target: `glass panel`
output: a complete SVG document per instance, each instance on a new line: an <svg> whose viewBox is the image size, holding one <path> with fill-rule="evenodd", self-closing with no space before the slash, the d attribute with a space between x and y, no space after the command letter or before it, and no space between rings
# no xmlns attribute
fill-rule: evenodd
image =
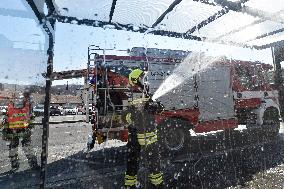
<svg viewBox="0 0 284 189"><path fill-rule="evenodd" d="M277 29L281 29L281 25L240 13L231 11L195 32L194 35L209 37L201 41L120 30L115 30L113 26L91 27L88 19L88 26L83 23L78 26L76 20L69 23L56 23L53 66L53 74L45 82L52 81L50 92L50 104L44 104L49 107L48 150L47 168L41 173L46 173L46 188L126 188L130 185L134 188L207 188L266 188L282 188L283 140L283 124L279 114L284 101L279 79L274 69L275 63L277 70L282 58L283 50L279 48L259 50L219 44L226 40L240 44L258 35ZM42 120L45 92L43 75L46 71L46 37L35 22L25 18L14 18L1 16L0 21L6 26L0 28L0 60L0 64L4 69L0 69L1 121L4 126L21 126L32 125L24 121L26 110L24 100L28 97L23 89L29 85L32 91L32 99L28 98L31 102L36 102L32 109L35 116L34 127L31 135L23 136L19 148L20 168L10 173L9 140L1 140L0 183L5 188L39 188L39 172L29 167L30 157L25 158L26 141L31 137L32 154L36 154L38 163L41 146ZM180 1L156 28L179 32L187 31L220 10L219 6L205 5L214 1ZM151 26L173 1L167 0L157 2L140 0L130 1L118 0L112 21L136 26ZM59 14L108 22L110 9L113 1L63 1L55 0L57 12L47 18L52 18ZM269 42L282 39L283 32L269 37ZM14 104L12 111L11 105L7 107L7 101ZM266 40L256 44L266 44Z"/></svg>
<svg viewBox="0 0 284 189"><path fill-rule="evenodd" d="M222 9L221 8L217 6L213 6L207 5L192 1L183 1L175 7L173 11L169 13L161 23L160 25L159 25L161 29L169 31L182 32L180 33L185 32L187 31L198 24L202 21L207 19L207 18L217 12Z"/></svg>
<svg viewBox="0 0 284 189"><path fill-rule="evenodd" d="M209 23L206 27L204 27L199 30L199 34L206 37L210 39L217 39L217 41L221 39L221 37L229 35L231 31L238 30L238 29L251 24L255 21L257 20L257 19L249 15L231 11L219 18L213 22ZM198 31L196 31L192 34L197 35Z"/></svg>
<svg viewBox="0 0 284 189"><path fill-rule="evenodd" d="M22 1L15 0L11 0L10 3L9 3L2 1L0 3L0 7L3 8L7 9L20 10L27 11L26 7L25 6L22 2Z"/></svg>
<svg viewBox="0 0 284 189"><path fill-rule="evenodd" d="M44 33L34 19L21 18L21 13L17 16L17 10L13 16L2 16L0 10L0 20L1 24L0 31L0 102L0 129L1 133L0 144L0 184L1 188L39 188L41 182L40 177L40 173L42 146L42 137L43 129L42 120L44 111L43 106L45 94L45 80L42 75L46 70L47 63L45 34ZM12 7L12 2L1 3L1 7L21 10L25 10L23 5L17 1ZM31 10L26 14L33 15Z"/></svg>
<svg viewBox="0 0 284 189"><path fill-rule="evenodd" d="M239 42L243 42L248 41L255 38L255 37L260 36L264 34L269 33L276 30L282 29L284 26L283 24L279 24L271 21L265 21L263 22L246 28L234 34L223 37L222 39L226 41L232 41L238 38Z"/></svg>
<svg viewBox="0 0 284 189"><path fill-rule="evenodd" d="M128 125L122 118L130 107L129 101L139 98L142 94L137 87L131 92L131 85L128 84L130 71L136 68L149 71L146 78L149 85L149 92L158 98L164 106L167 113L162 121L154 124L147 121L136 122L132 127L139 126L141 122L150 127L158 129L158 150L154 153L142 147L137 186L141 187L150 188L151 184L148 175L152 171L151 166L158 158L164 175L165 188L202 186L206 187L235 186L231 183L241 183L243 175L248 176L244 171L262 171L256 164L265 165L262 161L256 158L272 157L270 148L263 149L265 154L261 157L257 156L263 146L256 149L252 152L244 146L253 145L258 142L254 139L257 128L255 114L250 115L247 109L241 109L250 105L249 100L255 97L247 95L251 93L256 96L264 94L260 89L270 86L264 84L261 74L264 69L257 69L254 62L259 61L272 64L270 49L261 51L192 41L180 39L120 31L111 29L91 28L66 24L58 24L56 37L54 67L55 71L71 71L64 76L77 77L77 70L89 68L87 62L90 63L89 76L84 79L74 80L64 79L53 82L51 118L49 145L48 176L48 187L93 188L124 188L124 181L129 152L135 153L135 148L127 149L126 138L132 136L126 134L126 129L135 132L124 126ZM183 115L194 115L194 111L187 114L178 111L183 111L195 110L197 105L199 111L198 119L203 126L197 124L193 126L186 120L178 118L170 118L171 113ZM259 131L257 137L266 137L260 140L266 142L268 135L276 136L269 132ZM249 78L236 73L235 66L247 70ZM237 103L233 99L238 98L239 109L234 107ZM99 47L90 46L90 41ZM210 125L216 121L216 128ZM273 91L269 90L269 94L273 97ZM91 119L91 123L86 123L87 119ZM199 97L197 104L195 94ZM130 166L137 165L131 161ZM232 78L237 78L234 84ZM239 92L243 97L237 97ZM226 59L219 58L226 55ZM153 155L157 158L149 159ZM238 125L235 120L241 121ZM251 154L253 157L247 161ZM143 83L143 78L138 80ZM242 99L247 101L242 104ZM253 162L250 168L249 162ZM185 125L184 129L179 126ZM83 74L79 77L84 78Z"/></svg>
<svg viewBox="0 0 284 189"><path fill-rule="evenodd" d="M275 42L284 40L284 35L283 37L284 32L280 32L280 33L275 34L267 37L252 41L251 41L247 44L252 45L257 45L259 46L273 43Z"/></svg>
<svg viewBox="0 0 284 189"><path fill-rule="evenodd" d="M157 19L169 6L173 1L174 0L163 0L158 2L146 0L131 1L121 0L122 1L118 1L117 0L116 7L114 14L113 22L117 22L123 24L133 24L137 26L146 26L150 27Z"/></svg>
<svg viewBox="0 0 284 189"><path fill-rule="evenodd" d="M93 20L108 21L109 21L109 15L112 3L112 0L107 0L103 1L97 0L83 0L85 1L77 0L73 0L71 4L70 1L66 0L57 0L53 1L55 2L59 14L73 17L77 17L78 19L82 19L84 18Z"/></svg>
<svg viewBox="0 0 284 189"><path fill-rule="evenodd" d="M247 2L246 5L247 6L257 9L267 12L271 13L275 13L279 11L283 11L284 7L283 2L280 0L272 0L274 1L266 0L251 0Z"/></svg>

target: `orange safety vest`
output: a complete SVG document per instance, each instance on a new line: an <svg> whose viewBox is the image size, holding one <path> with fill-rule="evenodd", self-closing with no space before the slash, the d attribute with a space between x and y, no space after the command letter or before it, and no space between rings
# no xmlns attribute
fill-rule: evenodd
<svg viewBox="0 0 284 189"><path fill-rule="evenodd" d="M8 106L8 128L13 129L23 129L28 128L30 120L30 107L28 102L26 102L24 107L22 108L15 108L13 103L10 103Z"/></svg>

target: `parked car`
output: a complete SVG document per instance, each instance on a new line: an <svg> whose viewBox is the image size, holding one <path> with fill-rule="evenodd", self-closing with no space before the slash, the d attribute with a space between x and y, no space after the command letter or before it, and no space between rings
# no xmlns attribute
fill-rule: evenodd
<svg viewBox="0 0 284 189"><path fill-rule="evenodd" d="M55 107L50 107L50 114L51 116L56 115L62 115L62 114L59 108Z"/></svg>
<svg viewBox="0 0 284 189"><path fill-rule="evenodd" d="M77 107L71 106L65 106L64 109L64 115L74 115L78 114L78 110Z"/></svg>
<svg viewBox="0 0 284 189"><path fill-rule="evenodd" d="M8 106L0 106L0 114L5 113L6 113L6 112L8 108Z"/></svg>
<svg viewBox="0 0 284 189"><path fill-rule="evenodd" d="M85 108L82 106L78 106L77 110L78 108L78 114L85 115L86 113Z"/></svg>
<svg viewBox="0 0 284 189"><path fill-rule="evenodd" d="M44 114L44 104L40 104L36 105L33 109L34 115L37 116L43 116Z"/></svg>
<svg viewBox="0 0 284 189"><path fill-rule="evenodd" d="M80 108L78 108L78 110L78 114L86 115L86 107L84 106ZM92 104L89 104L89 114L91 115L93 111ZM79 112L81 112L83 113L79 113Z"/></svg>
<svg viewBox="0 0 284 189"><path fill-rule="evenodd" d="M5 124L7 121L7 116L2 114L1 116L0 114L0 126Z"/></svg>
<svg viewBox="0 0 284 189"><path fill-rule="evenodd" d="M61 106L56 107L60 110L62 116L64 113L64 108Z"/></svg>

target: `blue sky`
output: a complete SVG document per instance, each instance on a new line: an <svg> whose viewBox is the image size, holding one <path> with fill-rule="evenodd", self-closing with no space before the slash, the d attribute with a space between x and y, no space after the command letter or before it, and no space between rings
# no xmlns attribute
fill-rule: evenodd
<svg viewBox="0 0 284 189"><path fill-rule="evenodd" d="M73 24L67 24L57 23L56 28L56 32L54 66L54 70L57 71L86 68L87 56L87 47L91 44L99 45L102 48L107 48L126 49L136 46L153 48L176 49L194 51L203 51L213 55L225 55L232 58L244 60L259 61L272 64L272 58L270 49L262 50L255 50L200 42L187 40L136 33L124 31L120 31L104 28L97 28L85 26L80 26ZM28 74L31 67L38 70L38 73L31 77L36 80L33 82L41 82L36 76L46 68L44 62L46 58L44 50L45 44L45 35L34 19L18 18L7 16L0 16L0 21L1 25L0 30L0 40L4 38L13 43L13 50L19 51L26 52L34 52L36 58L33 58L35 62L33 64L27 63L29 60L22 62L23 69L22 70ZM19 0L8 0L11 2L5 1L0 1L0 8L3 8L8 5L10 9L23 10L29 11ZM6 66L21 57L8 57L0 59L0 65L12 68L12 66ZM0 51L6 52L7 48L0 45ZM82 83L82 79L69 81L71 82ZM61 84L66 83L66 81L57 81L53 84ZM4 75L0 73L0 79L6 76ZM12 69L9 73L13 73Z"/></svg>

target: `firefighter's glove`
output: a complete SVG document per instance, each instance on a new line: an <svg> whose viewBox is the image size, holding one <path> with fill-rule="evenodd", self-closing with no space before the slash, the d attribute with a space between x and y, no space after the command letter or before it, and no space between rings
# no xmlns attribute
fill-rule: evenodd
<svg viewBox="0 0 284 189"><path fill-rule="evenodd" d="M94 148L95 141L92 136L93 135L88 135L88 139L87 146L88 151Z"/></svg>
<svg viewBox="0 0 284 189"><path fill-rule="evenodd" d="M96 135L98 142L98 144L101 144L105 142L107 138L106 136L105 136L101 133L97 132Z"/></svg>
<svg viewBox="0 0 284 189"><path fill-rule="evenodd" d="M158 101L154 101L151 99L148 100L150 101L147 101L145 105L145 109L148 113L153 114L155 114L160 113L164 111L164 106Z"/></svg>

